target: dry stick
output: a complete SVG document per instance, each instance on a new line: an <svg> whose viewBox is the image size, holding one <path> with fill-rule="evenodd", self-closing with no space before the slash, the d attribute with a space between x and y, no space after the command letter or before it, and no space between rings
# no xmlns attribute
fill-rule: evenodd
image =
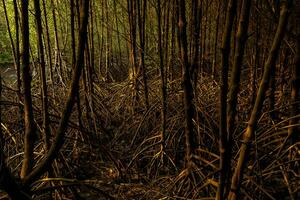
<svg viewBox="0 0 300 200"><path fill-rule="evenodd" d="M71 114L72 113L72 109L75 103L75 99L76 93L79 87L79 81L83 67L84 61L84 54L85 46L87 38L87 30L89 6L89 0L83 0L82 2L80 16L80 20L79 41L76 66L74 71L71 85L65 107L63 111L59 126L55 137L52 145L48 153L35 169L23 179L23 186L27 186L32 183L40 176L48 170L54 160L57 156L64 143L65 136L65 132L67 131L68 122Z"/></svg>
<svg viewBox="0 0 300 200"><path fill-rule="evenodd" d="M28 9L28 0L21 1L22 21L22 46L23 50L22 59L23 60L22 67L22 74L24 94L24 110L25 124L24 153L24 157L21 172L21 178L25 177L31 172L34 162L34 154L33 156L34 143L36 136L36 126L34 120L32 105L31 90L31 78L29 62L29 32Z"/></svg>
<svg viewBox="0 0 300 200"><path fill-rule="evenodd" d="M237 199L243 177L244 169L247 163L247 160L249 156L250 150L250 143L253 138L255 130L258 120L263 104L265 95L269 85L270 78L271 72L274 68L280 47L281 42L284 36L285 30L288 20L288 9L287 2L283 1L281 5L280 17L279 22L274 40L267 60L264 67L264 73L260 85L256 99L246 131L243 136L242 146L241 144L240 151L237 166L236 166L232 180L229 198L231 200Z"/></svg>
<svg viewBox="0 0 300 200"><path fill-rule="evenodd" d="M231 0L228 4L226 18L225 30L223 34L223 40L221 50L221 59L222 73L220 87L221 92L220 95L220 130L219 128L220 134L220 171L219 184L216 199L223 199L225 184L226 184L227 174L228 169L226 165L227 153L226 144L227 146L227 114L226 116L227 108L227 103L228 81L229 57L231 47L230 46L231 35L233 27L233 22L236 14L237 0Z"/></svg>

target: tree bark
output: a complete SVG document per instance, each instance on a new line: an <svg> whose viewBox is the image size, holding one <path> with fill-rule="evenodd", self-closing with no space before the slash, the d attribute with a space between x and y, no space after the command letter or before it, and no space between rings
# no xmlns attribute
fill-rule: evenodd
<svg viewBox="0 0 300 200"><path fill-rule="evenodd" d="M227 129L227 118L226 114L227 110L227 104L228 82L229 56L231 49L230 45L232 29L233 29L233 22L236 14L237 0L231 0L228 2L226 18L225 30L223 34L223 40L221 50L221 61L222 71L220 87L221 92L220 93L220 129L219 127L220 142L219 146L220 152L220 171L219 184L216 199L220 200L224 199L224 190L226 182L228 169L226 164L228 164L227 151L228 146L227 145L227 138L228 134Z"/></svg>
<svg viewBox="0 0 300 200"><path fill-rule="evenodd" d="M186 147L185 164L187 169L190 171L194 163L193 158L196 152L196 148L197 144L196 143L195 126L193 121L195 114L195 108L193 100L194 100L194 90L192 86L191 76L190 71L190 64L188 58L188 54L187 31L186 10L185 1L181 0L179 2L179 19L178 24L179 38L180 44L182 48L181 53L181 59L183 71L183 78L182 82L184 93L184 99L185 121L185 137Z"/></svg>
<svg viewBox="0 0 300 200"><path fill-rule="evenodd" d="M34 144L36 137L36 125L35 125L33 112L31 92L31 79L29 59L30 55L29 54L29 33L28 10L28 0L21 1L22 25L22 46L23 50L22 57L22 73L24 96L24 112L25 122L24 157L21 172L21 178L25 178L31 171L33 167L34 163L34 156L33 152L34 148Z"/></svg>
<svg viewBox="0 0 300 200"><path fill-rule="evenodd" d="M45 146L46 152L49 148L50 138L50 121L48 107L48 90L47 83L45 59L43 40L42 35L43 31L42 24L41 16L40 1L38 0L34 0L35 15L36 21L37 35L38 43L38 47L40 66L40 70L42 85L41 84L42 95L43 115L43 128L44 136L43 134Z"/></svg>
<svg viewBox="0 0 300 200"><path fill-rule="evenodd" d="M244 170L246 166L250 151L250 146L252 138L253 139L260 112L262 108L264 100L265 95L268 88L270 79L271 71L274 70L275 63L278 56L278 52L280 48L281 41L283 40L284 35L288 20L289 9L288 8L287 1L282 1L280 11L280 17L279 22L274 40L267 60L264 66L264 70L263 77L261 81L254 106L247 126L246 131L243 136L243 143L241 144L239 156L237 165L234 172L232 179L231 187L228 199L232 200L239 199L239 194L240 188L243 178Z"/></svg>
<svg viewBox="0 0 300 200"><path fill-rule="evenodd" d="M77 53L77 58L76 65L74 70L73 75L71 86L69 91L67 99L57 131L56 136L48 153L35 169L23 179L23 185L28 186L35 180L49 169L52 163L57 156L64 143L65 139L65 132L67 131L68 123L70 116L72 112L72 109L75 103L75 99L76 93L79 87L79 81L84 64L84 52L86 44L87 38L87 30L89 11L89 0L82 0L80 8L80 22L79 39L78 37L79 43Z"/></svg>

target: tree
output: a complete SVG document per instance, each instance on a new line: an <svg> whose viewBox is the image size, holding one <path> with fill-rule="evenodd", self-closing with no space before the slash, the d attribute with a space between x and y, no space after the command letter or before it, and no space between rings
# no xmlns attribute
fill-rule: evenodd
<svg viewBox="0 0 300 200"><path fill-rule="evenodd" d="M28 0L25 0L21 2L22 26L22 76L24 95L24 113L25 123L24 156L21 173L21 178L25 178L31 171L33 167L34 163L34 156L33 152L34 148L34 144L36 137L36 125L34 121L32 102L31 91L31 78L30 69L29 56L30 58L29 51L29 33L28 10L28 4L29 4Z"/></svg>
<svg viewBox="0 0 300 200"><path fill-rule="evenodd" d="M195 114L195 108L193 100L194 98L194 91L192 86L190 70L190 63L188 57L187 29L186 10L185 0L180 0L178 5L179 7L179 19L178 23L179 39L180 44L182 48L181 55L181 62L183 70L182 85L183 85L184 97L185 122L185 137L186 153L185 157L186 167L188 171L192 170L194 163L194 157L196 154L196 144L195 127L193 121Z"/></svg>
<svg viewBox="0 0 300 200"><path fill-rule="evenodd" d="M289 7L287 1L282 1L280 8L280 17L276 32L268 58L264 66L264 71L253 109L247 126L246 131L243 136L243 143L241 144L239 156L237 165L235 168L234 173L232 179L230 192L228 198L232 200L234 199L238 199L239 192L243 177L244 172L247 162L249 155L251 140L253 139L255 130L260 112L263 105L264 99L265 94L268 88L271 72L274 68L281 42L283 39L288 20Z"/></svg>
<svg viewBox="0 0 300 200"><path fill-rule="evenodd" d="M36 21L38 44L39 55L40 67L40 72L42 83L41 87L42 95L43 115L43 126L45 149L47 150L49 149L50 127L50 123L48 107L48 92L47 83L45 59L44 48L42 35L43 31L42 25L41 14L40 1L38 0L34 0L35 13Z"/></svg>
<svg viewBox="0 0 300 200"><path fill-rule="evenodd" d="M83 0L80 5L80 23L79 38L79 43L77 51L77 59L75 68L72 80L71 87L69 91L67 100L63 111L62 112L62 117L59 124L56 135L48 153L35 169L23 179L23 184L26 186L30 185L33 181L47 171L56 157L64 143L65 138L64 137L67 130L68 124L69 119L72 112L72 109L75 103L75 97L78 90L79 85L79 81L83 67L84 63L84 52L86 44L87 38L87 30L89 11L89 0Z"/></svg>
<svg viewBox="0 0 300 200"><path fill-rule="evenodd" d="M222 73L220 87L221 92L220 93L220 126L219 130L220 134L220 142L219 146L220 150L220 172L219 185L217 195L217 199L223 199L224 191L225 186L228 175L230 168L228 165L230 163L229 154L229 145L228 147L229 142L228 137L230 133L227 130L227 103L228 81L229 60L230 50L231 50L230 45L231 35L233 27L233 22L236 14L237 0L231 0L228 2L226 19L225 30L223 34L223 38L221 52L222 61L221 63L222 69Z"/></svg>

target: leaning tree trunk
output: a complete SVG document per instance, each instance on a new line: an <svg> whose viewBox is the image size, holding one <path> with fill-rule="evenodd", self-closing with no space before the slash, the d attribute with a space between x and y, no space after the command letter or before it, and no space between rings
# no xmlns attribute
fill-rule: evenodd
<svg viewBox="0 0 300 200"><path fill-rule="evenodd" d="M67 99L57 131L56 136L53 141L52 145L48 153L35 169L27 176L23 180L23 184L26 186L30 185L30 184L49 169L52 163L57 156L60 150L64 143L65 139L65 133L67 130L69 118L70 118L75 101L76 93L79 87L79 81L84 64L84 52L86 44L87 38L87 30L89 11L89 0L82 0L80 8L80 22L79 39L78 37L79 43L77 53L77 58L76 65L74 70L73 75L71 86L69 91Z"/></svg>
<svg viewBox="0 0 300 200"><path fill-rule="evenodd" d="M231 187L229 195L229 199L232 200L239 199L238 197L243 177L244 171L250 152L250 145L254 135L256 127L260 114L261 108L262 110L265 95L268 88L271 74L271 72L274 68L280 47L281 42L283 39L286 27L288 20L288 4L286 0L281 3L279 25L278 23L276 34L267 60L264 66L264 71L254 106L251 115L246 131L243 136L243 142L240 148L240 154L239 152L238 162L233 175L232 180Z"/></svg>

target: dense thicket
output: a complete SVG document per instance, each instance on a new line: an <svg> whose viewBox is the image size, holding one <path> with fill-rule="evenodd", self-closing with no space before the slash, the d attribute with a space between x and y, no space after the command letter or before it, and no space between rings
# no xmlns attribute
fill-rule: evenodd
<svg viewBox="0 0 300 200"><path fill-rule="evenodd" d="M2 0L0 4L0 70L1 74L0 95L1 99L0 120L0 198L7 196L12 199L238 199L300 199L299 133L300 107L300 1L294 0L241 0L187 0L72 0L68 1L52 0Z"/></svg>

